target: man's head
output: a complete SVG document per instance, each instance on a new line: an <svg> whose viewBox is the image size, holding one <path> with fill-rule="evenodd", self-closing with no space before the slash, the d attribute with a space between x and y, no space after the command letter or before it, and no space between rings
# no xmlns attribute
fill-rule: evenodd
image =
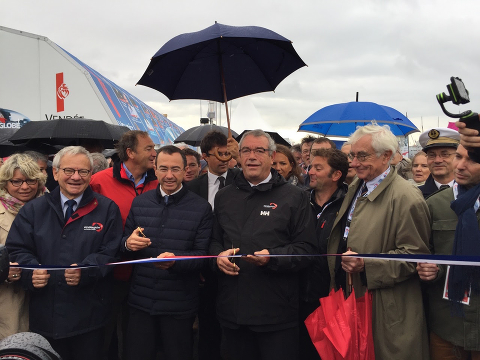
<svg viewBox="0 0 480 360"><path fill-rule="evenodd" d="M466 149L460 144L456 150L455 157L453 163L454 163L455 171L454 169L455 180L458 184L469 188L473 187L480 183L480 164L475 162L471 160Z"/></svg>
<svg viewBox="0 0 480 360"><path fill-rule="evenodd" d="M336 189L338 185L343 183L346 177L349 168L347 156L337 149L316 149L311 154L311 167L309 171L310 179L310 187L316 191L321 191L325 189Z"/></svg>
<svg viewBox="0 0 480 360"><path fill-rule="evenodd" d="M216 158L213 152L217 147L218 153L221 157L228 155L227 148L227 137L222 133L218 131L211 131L205 135L201 142L200 146L203 158L207 161L209 170L208 171L213 174L219 176L225 173L228 169L228 161L221 161Z"/></svg>
<svg viewBox="0 0 480 360"><path fill-rule="evenodd" d="M313 142L311 146L310 155L310 160L312 156L312 154L313 150L324 149L336 149L336 145L333 141L326 137L319 137L321 138L316 138Z"/></svg>
<svg viewBox="0 0 480 360"><path fill-rule="evenodd" d="M201 158L199 153L187 147L188 148L186 148L182 150L185 155L187 162L186 169L185 167L185 171L184 182L188 182L198 177L201 169L200 164L200 162Z"/></svg>
<svg viewBox="0 0 480 360"><path fill-rule="evenodd" d="M375 124L359 127L351 136L349 141L352 145L349 156L352 161L350 166L356 170L357 177L367 182L372 180L381 174L386 171L392 158L398 147L398 141L387 125L381 126Z"/></svg>
<svg viewBox="0 0 480 360"><path fill-rule="evenodd" d="M70 146L62 149L54 157L52 165L53 175L58 184L63 195L70 199L75 199L81 195L89 185L92 173L93 161L89 152L84 148L80 146Z"/></svg>
<svg viewBox="0 0 480 360"><path fill-rule="evenodd" d="M30 151L25 151L24 154L28 155L33 159L36 161L39 166L42 173L46 175L47 175L47 168L48 164L47 161L48 157L36 151L28 150Z"/></svg>
<svg viewBox="0 0 480 360"><path fill-rule="evenodd" d="M315 137L309 135L301 139L302 162L306 165L310 165L309 164L310 153L311 147L315 139Z"/></svg>
<svg viewBox="0 0 480 360"><path fill-rule="evenodd" d="M135 130L125 132L116 145L118 155L121 161L125 163L130 170L135 167L139 168L142 173L154 168L156 152L154 148L154 144L147 132Z"/></svg>
<svg viewBox="0 0 480 360"><path fill-rule="evenodd" d="M456 149L459 143L460 138L458 132L452 129L444 128L436 128L424 132L420 135L419 142L427 156L427 164L433 178L441 184L446 184L453 180L454 176L454 166L453 162Z"/></svg>
<svg viewBox="0 0 480 360"><path fill-rule="evenodd" d="M169 195L180 189L185 173L185 168L187 164L186 157L182 150L172 145L168 145L159 149L156 158L156 170L155 172L158 180L163 191Z"/></svg>
<svg viewBox="0 0 480 360"><path fill-rule="evenodd" d="M267 178L271 169L276 148L275 142L273 140L268 134L261 130L254 130L245 133L239 143L239 149L240 163L246 180L255 185L256 185Z"/></svg>
<svg viewBox="0 0 480 360"><path fill-rule="evenodd" d="M353 180L356 174L355 168L351 167L351 163L352 161L348 156L350 152L351 150L351 144L347 141L342 145L341 152L347 155L347 157L349 165L348 173L345 180L345 183L350 184Z"/></svg>
<svg viewBox="0 0 480 360"><path fill-rule="evenodd" d="M302 153L301 146L298 144L291 146L291 151L295 159L297 164L300 164L302 161Z"/></svg>

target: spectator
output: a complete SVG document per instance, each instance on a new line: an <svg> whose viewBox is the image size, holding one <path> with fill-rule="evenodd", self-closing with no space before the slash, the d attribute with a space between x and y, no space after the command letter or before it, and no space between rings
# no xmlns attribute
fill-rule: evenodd
<svg viewBox="0 0 480 360"><path fill-rule="evenodd" d="M283 145L277 144L276 149L275 156L273 160L273 168L286 180L293 185L299 186L303 185L303 177L300 169L294 157L292 152L287 147Z"/></svg>
<svg viewBox="0 0 480 360"><path fill-rule="evenodd" d="M34 151L28 150L30 151L26 151L23 153L31 157L37 163L39 167L41 172L46 176L47 176L48 158L47 156L36 151Z"/></svg>
<svg viewBox="0 0 480 360"><path fill-rule="evenodd" d="M302 152L301 147L298 143L297 145L293 145L291 148L291 150L298 166L300 166L300 164L302 161Z"/></svg>
<svg viewBox="0 0 480 360"><path fill-rule="evenodd" d="M82 147L73 146L64 148L57 153L53 161L53 173L59 185L56 189L35 200L29 202L21 208L12 225L6 241L6 245L13 261L26 265L53 264L62 266L74 266L72 269L48 271L43 269L31 270L22 270L22 284L30 291L30 330L46 337L56 352L60 354L63 360L101 359L101 351L103 343L103 330L107 320L111 302L111 290L110 267L100 266L82 269L76 268L77 264L86 265L102 265L115 261L122 236L120 211L114 202L92 191L89 186L93 161L88 151Z"/></svg>
<svg viewBox="0 0 480 360"><path fill-rule="evenodd" d="M314 231L313 217L309 205L307 192L289 184L271 167L275 151L275 144L269 135L259 129L244 134L240 144L240 161L243 171L233 179L233 184L219 191L215 199L215 221L210 251L214 255L231 256L239 252L247 256L231 261L225 257L216 258L216 264L219 270L219 292L217 300L217 314L223 329L230 357L237 360L268 359L298 359L298 325L299 281L297 272L309 264L309 257L269 257L270 254L304 255L314 253L316 249L311 235Z"/></svg>
<svg viewBox="0 0 480 360"><path fill-rule="evenodd" d="M311 155L312 151L320 149L336 149L336 147L335 143L326 137L321 137L314 139L314 140L310 148L309 161L311 161ZM304 184L305 184L307 188L310 183L310 176L309 172L310 168L310 164L306 167L307 172L304 176Z"/></svg>
<svg viewBox="0 0 480 360"><path fill-rule="evenodd" d="M4 245L11 225L19 210L29 201L44 194L46 176L40 170L37 164L30 156L23 154L14 154L8 159L0 169L0 244ZM6 282L0 284L0 302L2 305L2 310L0 314L0 340L15 333L28 331L28 301L19 281L22 274L20 268L10 268ZM11 263L17 265L19 263Z"/></svg>
<svg viewBox="0 0 480 360"><path fill-rule="evenodd" d="M413 180L417 186L423 185L430 174L430 171L428 167L427 158L427 153L421 151L414 155L412 162L412 166Z"/></svg>
<svg viewBox="0 0 480 360"><path fill-rule="evenodd" d="M350 157L358 178L350 186L334 224L328 244L328 254L343 253L347 255L361 253L428 254L429 223L430 219L427 206L420 192L414 190L414 186L396 174L390 163L398 145L397 140L388 127L372 124L357 129L350 138L351 146ZM347 273L352 274L353 286L356 298L362 296L367 289L373 296L373 335L375 350L375 357L379 359L429 359L428 344L420 284L414 264L373 259L364 259L348 256L341 257L329 257L328 261L332 284L336 288L343 287L348 295L350 289L346 289Z"/></svg>
<svg viewBox="0 0 480 360"><path fill-rule="evenodd" d="M309 135L301 139L302 162L299 164L302 168L303 169L305 174L306 174L308 170L307 169L310 163L309 161L310 155L311 147L315 139L316 138L310 135Z"/></svg>
<svg viewBox="0 0 480 360"><path fill-rule="evenodd" d="M356 173L355 168L351 167L351 165L352 161L348 155L349 155L351 149L351 145L349 141L346 141L342 146L341 150L345 155L346 153L349 164L349 168L348 173L345 179L345 184L350 185L356 177Z"/></svg>
<svg viewBox="0 0 480 360"><path fill-rule="evenodd" d="M187 166L185 170L185 175L183 181L185 182L189 182L197 178L199 175L201 167L200 166L200 162L201 158L199 153L189 148L184 148L183 151L186 157L187 161Z"/></svg>
<svg viewBox="0 0 480 360"><path fill-rule="evenodd" d="M128 301L130 309L129 322L127 334L127 360L155 360L156 343L160 341L167 360L180 359L193 359L193 324L198 305L198 276L203 263L198 260L179 261L172 260L167 262L137 264L134 271ZM174 146L169 145L160 148L156 162L156 173L160 186L154 191L150 191L136 198L133 202L125 227L125 234L132 234L125 240L125 249L138 258L163 258L175 256L197 256L206 255L212 228L212 211L208 202L190 191L182 184L187 162L184 152Z"/></svg>

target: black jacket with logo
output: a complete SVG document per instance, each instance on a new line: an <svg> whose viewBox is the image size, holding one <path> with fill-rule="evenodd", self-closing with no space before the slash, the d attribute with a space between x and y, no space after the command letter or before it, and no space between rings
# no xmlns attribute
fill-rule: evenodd
<svg viewBox="0 0 480 360"><path fill-rule="evenodd" d="M276 171L271 169L272 179L268 182L252 188L241 172L235 177L233 183L218 192L215 199L215 219L210 252L215 255L227 249L240 248L240 254L250 254L267 248L270 254L287 255L308 255L316 252L315 226L307 192L286 182ZM311 259L307 256L288 256L284 257L271 257L266 266L256 266L240 259L236 260L240 270L238 276L230 276L219 271L219 292L217 300L217 314L222 325L234 328L239 325L247 325L258 329L273 330L296 326L298 322L299 282L298 271L307 266Z"/></svg>
<svg viewBox="0 0 480 360"><path fill-rule="evenodd" d="M26 203L19 212L12 225L7 238L6 244L12 260L22 265L46 265L69 266L74 263L91 265L104 264L115 261L122 237L122 221L118 206L111 200L92 191L90 187L85 190L79 206L65 225L59 186L52 192ZM32 270L23 270L21 280L26 289L30 290L30 330L45 336L56 338L64 338L87 332L99 328L105 324L108 318L111 301L111 267L102 266L82 269L80 283L76 286L67 285L63 270L49 270L50 277L46 286L37 290L32 284Z"/></svg>

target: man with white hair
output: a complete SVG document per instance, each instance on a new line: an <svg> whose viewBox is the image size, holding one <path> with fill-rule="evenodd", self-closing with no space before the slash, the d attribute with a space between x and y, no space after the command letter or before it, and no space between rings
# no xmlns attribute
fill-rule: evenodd
<svg viewBox="0 0 480 360"><path fill-rule="evenodd" d="M349 141L352 145L349 155L358 178L352 182L334 223L327 250L331 254L343 253L344 255L360 253L385 254L428 254L429 224L429 210L421 194L411 183L397 175L390 162L398 146L397 140L388 127L372 124L357 129ZM335 257L328 257L332 288L346 288L347 273L352 275L354 292L357 297L361 296L368 290L373 296L373 334L376 359L399 359L420 360L429 358L427 333L420 284L414 264L405 262L357 258L349 256Z"/></svg>
<svg viewBox="0 0 480 360"><path fill-rule="evenodd" d="M21 279L24 287L30 290L30 330L44 336L64 360L101 359L104 327L108 317L111 304L111 267L101 266L79 269L76 265L103 265L116 260L122 237L122 222L119 208L112 200L93 192L89 185L93 163L90 153L85 148L78 146L70 146L59 151L53 161L53 175L60 185L51 192L29 202L20 210L11 227L6 243L12 260L22 265L38 266L40 264L73 267L65 270L23 269Z"/></svg>

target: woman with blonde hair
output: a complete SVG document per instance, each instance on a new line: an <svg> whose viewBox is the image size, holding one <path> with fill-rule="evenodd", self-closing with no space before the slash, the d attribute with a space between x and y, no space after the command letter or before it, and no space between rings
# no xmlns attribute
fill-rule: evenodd
<svg viewBox="0 0 480 360"><path fill-rule="evenodd" d="M44 194L46 177L41 171L36 161L26 154L13 154L0 168L0 244L4 245L11 225L20 208L27 202ZM28 331L28 303L25 294L18 281L21 275L21 269L17 268L10 268L9 274L5 283L0 284L0 303L2 307L0 314L0 340L10 335L20 332Z"/></svg>

